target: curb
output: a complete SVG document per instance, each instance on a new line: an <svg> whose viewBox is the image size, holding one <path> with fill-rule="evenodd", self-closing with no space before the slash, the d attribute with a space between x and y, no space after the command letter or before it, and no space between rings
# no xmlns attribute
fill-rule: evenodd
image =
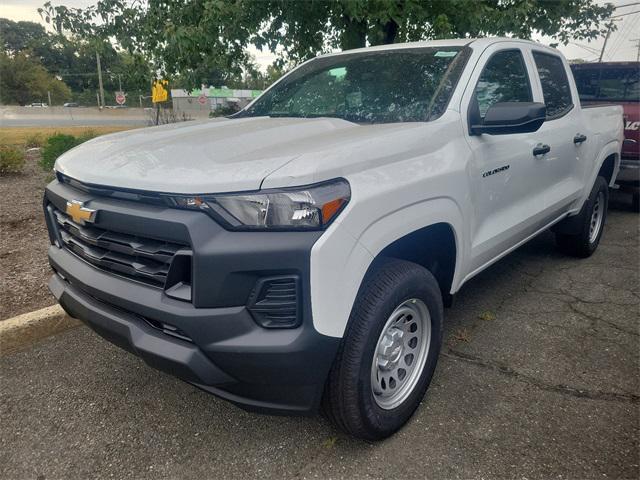
<svg viewBox="0 0 640 480"><path fill-rule="evenodd" d="M0 355L4 355L18 351L35 342L42 339L62 332L69 329L82 325L81 322L68 316L58 304L50 307L45 308L0 321Z"/></svg>

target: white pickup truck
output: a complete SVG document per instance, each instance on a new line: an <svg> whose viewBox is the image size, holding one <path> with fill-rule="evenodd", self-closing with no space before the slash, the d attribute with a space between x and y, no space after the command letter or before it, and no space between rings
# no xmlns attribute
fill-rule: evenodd
<svg viewBox="0 0 640 480"><path fill-rule="evenodd" d="M397 44L320 56L297 67L234 117L150 128L100 137L71 150L56 161L56 179L46 189L44 208L50 236L51 291L68 313L152 365L248 409L300 413L321 409L344 431L364 439L381 439L401 428L420 403L434 372L442 343L443 309L466 281L542 231L553 227L561 251L584 258L595 251L604 229L609 187L616 180L623 137L622 107L581 108L569 66L557 51L529 41L502 38Z"/></svg>

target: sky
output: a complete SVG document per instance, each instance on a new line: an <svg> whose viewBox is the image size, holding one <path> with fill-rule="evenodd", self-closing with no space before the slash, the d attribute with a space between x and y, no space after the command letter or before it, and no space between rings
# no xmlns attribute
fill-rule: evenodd
<svg viewBox="0 0 640 480"><path fill-rule="evenodd" d="M618 7L614 15L633 13L619 18L616 23L618 28L609 38L603 59L609 61L625 61L636 60L640 38L640 1L628 0L597 0L601 4L609 2ZM16 21L23 20L44 23L36 9L41 6L45 0L0 0L0 16ZM569 59L581 59L589 61L597 60L605 38L600 38L591 42L583 41L572 42L565 46L558 46L559 50ZM248 50L254 55L259 66L264 70L276 57L268 51L260 51L253 47ZM95 0L52 0L53 5L63 4L67 6L80 7L85 7L95 3ZM534 39L546 44L554 42L549 37L538 36Z"/></svg>

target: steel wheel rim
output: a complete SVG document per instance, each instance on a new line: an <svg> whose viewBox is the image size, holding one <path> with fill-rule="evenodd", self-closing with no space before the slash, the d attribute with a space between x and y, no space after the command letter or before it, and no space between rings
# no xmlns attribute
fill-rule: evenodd
<svg viewBox="0 0 640 480"><path fill-rule="evenodd" d="M604 216L604 192L599 192L593 207L592 214L589 227L589 242L594 243L598 236L602 227Z"/></svg>
<svg viewBox="0 0 640 480"><path fill-rule="evenodd" d="M430 344L431 332L431 320L428 308L422 300L413 298L403 302L392 313L385 324L378 339L374 352L371 369L371 386L373 397L378 406L383 409L388 410L398 407L410 396L419 380L425 366Z"/></svg>

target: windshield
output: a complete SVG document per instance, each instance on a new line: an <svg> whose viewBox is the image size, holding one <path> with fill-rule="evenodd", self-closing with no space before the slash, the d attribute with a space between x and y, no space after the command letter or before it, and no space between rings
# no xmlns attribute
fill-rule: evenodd
<svg viewBox="0 0 640 480"><path fill-rule="evenodd" d="M338 55L317 58L305 64L288 75L237 116L302 117L333 117L360 123L421 122L437 118L444 112L468 57L469 48L449 47L435 48L429 47Z"/></svg>
<svg viewBox="0 0 640 480"><path fill-rule="evenodd" d="M610 65L606 65L598 68L594 67L584 68L574 67L573 72L580 98L583 101L597 100L606 101L633 101L638 102L640 99L640 69L636 66L626 66L614 67Z"/></svg>

